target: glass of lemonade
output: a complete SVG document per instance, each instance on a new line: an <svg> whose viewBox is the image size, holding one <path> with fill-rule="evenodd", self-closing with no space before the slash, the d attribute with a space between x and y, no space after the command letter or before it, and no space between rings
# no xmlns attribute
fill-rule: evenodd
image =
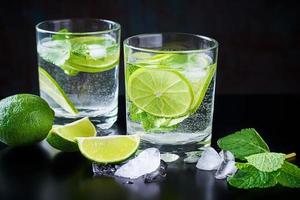
<svg viewBox="0 0 300 200"><path fill-rule="evenodd" d="M164 33L160 34L147 34L137 35L129 38L124 41L125 65L127 134L140 134L142 139L141 148L146 148L150 146L156 146L163 152L172 152L182 155L187 152L195 151L204 146L210 145L211 139L214 99L216 72L218 44L214 39L198 35L179 33Z"/></svg>
<svg viewBox="0 0 300 200"><path fill-rule="evenodd" d="M42 98L44 98L55 112L56 119L56 123L61 124L69 123L79 118L88 117L100 128L105 129L110 128L117 119L118 105L118 73L120 42L120 25L113 21L98 19L68 19L64 20L52 20L42 22L36 25L37 40L38 63L40 94Z"/></svg>

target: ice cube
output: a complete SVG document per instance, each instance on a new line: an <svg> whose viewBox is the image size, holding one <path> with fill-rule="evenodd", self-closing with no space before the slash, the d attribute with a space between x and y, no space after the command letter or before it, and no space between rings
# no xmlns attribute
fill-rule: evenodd
<svg viewBox="0 0 300 200"><path fill-rule="evenodd" d="M227 162L225 162L227 161L223 162L222 163L218 169L215 174L215 178L218 179L224 179L235 174L237 170L237 169L235 165L235 161L231 160Z"/></svg>
<svg viewBox="0 0 300 200"><path fill-rule="evenodd" d="M159 149L154 148L148 148L140 153L138 156L130 160L119 168L115 173L116 176L124 177L125 178L135 179L141 176L152 172L156 170L157 170L160 165L160 159L161 161Z"/></svg>
<svg viewBox="0 0 300 200"><path fill-rule="evenodd" d="M94 59L97 59L102 58L106 56L106 51L105 47L101 46L103 45L93 44L91 44L87 46L88 51L90 56Z"/></svg>
<svg viewBox="0 0 300 200"><path fill-rule="evenodd" d="M183 73L186 77L187 78L191 81L193 82L197 82L201 80L202 79L207 76L207 71L203 69L199 68L200 69L194 68L187 68Z"/></svg>
<svg viewBox="0 0 300 200"><path fill-rule="evenodd" d="M214 170L218 169L222 162L223 161L219 154L217 153L215 149L211 147L207 147L202 153L202 154L198 161L196 166L198 169L205 170Z"/></svg>
<svg viewBox="0 0 300 200"><path fill-rule="evenodd" d="M230 151L225 151L223 150L219 152L219 154L223 161L227 162L230 161L235 161L235 157L234 156Z"/></svg>
<svg viewBox="0 0 300 200"><path fill-rule="evenodd" d="M59 66L63 65L67 59L69 59L70 54L71 46L70 42L67 40L53 40L50 38L43 38L38 44L37 51L38 49L39 57L40 55L43 59L56 65Z"/></svg>
<svg viewBox="0 0 300 200"><path fill-rule="evenodd" d="M105 176L110 177L114 176L115 173L118 167L117 165L102 165L95 163L93 163L92 166L93 172L95 177L96 176Z"/></svg>
<svg viewBox="0 0 300 200"><path fill-rule="evenodd" d="M145 181L145 183L149 183L153 182L158 181L166 177L167 163L162 160L161 159L160 165L158 169L152 172L145 175L144 183Z"/></svg>
<svg viewBox="0 0 300 200"><path fill-rule="evenodd" d="M165 154L161 154L161 158L163 161L169 163L167 162L172 162L176 161L179 157L177 154L167 153L163 153Z"/></svg>

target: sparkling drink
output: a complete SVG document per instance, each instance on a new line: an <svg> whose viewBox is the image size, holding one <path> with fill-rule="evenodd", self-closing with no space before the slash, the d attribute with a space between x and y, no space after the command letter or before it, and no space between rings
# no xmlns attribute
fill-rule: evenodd
<svg viewBox="0 0 300 200"><path fill-rule="evenodd" d="M56 119L56 123L61 124L67 123L73 121L77 118L88 117L99 127L105 129L111 127L116 120L118 108L118 75L119 53L119 47L120 25L114 22L103 20L89 19L83 20L66 20L46 21L37 25L37 43L39 74L40 94L49 104L55 112Z"/></svg>
<svg viewBox="0 0 300 200"><path fill-rule="evenodd" d="M126 89L127 127L128 134L140 134L142 139L142 149L151 146L157 146L162 152L173 152L181 154L190 151L194 151L205 145L210 145L212 125L217 51L217 42L212 39L200 36L187 34L176 34L149 34L134 36L124 41L125 58L126 70L125 69Z"/></svg>

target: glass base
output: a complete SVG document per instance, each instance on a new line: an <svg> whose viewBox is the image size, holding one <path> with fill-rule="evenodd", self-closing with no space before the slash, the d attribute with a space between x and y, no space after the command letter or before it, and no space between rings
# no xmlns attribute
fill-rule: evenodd
<svg viewBox="0 0 300 200"><path fill-rule="evenodd" d="M93 124L97 127L95 128L103 130L111 128L113 126L117 119L118 108L116 108L110 112L103 115L95 116L83 116L72 118L63 117L59 116L55 116L55 119L54 124L63 125L70 123L71 123L84 117L89 117L89 118Z"/></svg>
<svg viewBox="0 0 300 200"><path fill-rule="evenodd" d="M158 144L152 143L148 141L142 139L139 148L139 150L143 150L149 148L154 147L159 149L161 153L170 153L175 154L181 157L185 157L187 152L198 151L203 147L206 147L211 145L211 135L210 133L207 137L200 141L196 142L187 143L183 144Z"/></svg>

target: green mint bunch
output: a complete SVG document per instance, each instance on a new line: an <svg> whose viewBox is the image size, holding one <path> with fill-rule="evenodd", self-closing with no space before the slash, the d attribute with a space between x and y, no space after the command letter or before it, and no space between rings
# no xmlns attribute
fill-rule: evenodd
<svg viewBox="0 0 300 200"><path fill-rule="evenodd" d="M286 187L295 188L300 188L300 169L295 165L285 160L290 156L282 153L271 152L268 146L255 129L250 128L248 129L242 129L242 130L229 135L222 138L217 141L219 148L232 152L237 159L246 162L237 163L238 172L233 176L228 178L229 184L235 187L244 189L257 188L265 188L274 186L278 184Z"/></svg>

